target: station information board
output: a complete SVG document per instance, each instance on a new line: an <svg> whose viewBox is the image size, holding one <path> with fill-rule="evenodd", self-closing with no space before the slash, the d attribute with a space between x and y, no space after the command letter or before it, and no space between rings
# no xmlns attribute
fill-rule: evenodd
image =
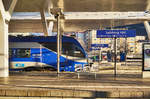
<svg viewBox="0 0 150 99"><path fill-rule="evenodd" d="M131 37L135 37L136 35L136 31L134 30L97 30L97 38L122 38Z"/></svg>
<svg viewBox="0 0 150 99"><path fill-rule="evenodd" d="M108 44L91 44L91 47L108 47Z"/></svg>
<svg viewBox="0 0 150 99"><path fill-rule="evenodd" d="M90 51L95 50L101 50L101 48L108 47L110 46L107 44L91 44L91 46Z"/></svg>
<svg viewBox="0 0 150 99"><path fill-rule="evenodd" d="M143 46L143 71L150 71L150 43L144 43Z"/></svg>
<svg viewBox="0 0 150 99"><path fill-rule="evenodd" d="M101 48L100 48L94 47L96 48L91 48L89 49L90 51L95 50L101 50Z"/></svg>

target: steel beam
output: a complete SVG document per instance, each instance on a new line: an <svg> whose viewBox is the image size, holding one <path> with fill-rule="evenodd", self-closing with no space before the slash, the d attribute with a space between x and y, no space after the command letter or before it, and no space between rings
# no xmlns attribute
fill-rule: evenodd
<svg viewBox="0 0 150 99"><path fill-rule="evenodd" d="M144 21L144 25L147 33L148 34L148 38L150 41L150 26L148 21Z"/></svg>
<svg viewBox="0 0 150 99"><path fill-rule="evenodd" d="M65 20L97 20L112 19L118 19L116 20L120 19L123 20L121 19L125 19L129 20L127 19L144 20L150 20L150 13L148 12L65 12L63 13ZM38 14L40 13L36 12L24 13L16 12L18 13L14 13L11 19L12 20L36 20L40 19L40 16ZM46 13L46 19L49 20L55 20L54 16L51 16ZM21 16L23 17L20 17Z"/></svg>
<svg viewBox="0 0 150 99"><path fill-rule="evenodd" d="M95 20L110 19L136 19L149 20L150 18L150 13L148 12L67 12L65 13L64 11L65 19L68 20Z"/></svg>
<svg viewBox="0 0 150 99"><path fill-rule="evenodd" d="M44 8L43 10L42 8L40 12L41 16L41 20L43 25L43 31L45 36L48 36L48 27L46 17Z"/></svg>
<svg viewBox="0 0 150 99"><path fill-rule="evenodd" d="M12 16L11 20L41 20L41 16L40 12L14 12ZM55 20L54 16L50 15L49 13L45 13L46 20L54 21ZM42 11L41 10L41 12L42 12Z"/></svg>
<svg viewBox="0 0 150 99"><path fill-rule="evenodd" d="M8 11L10 14L11 16L13 12L16 5L18 1L19 0L12 0L11 4Z"/></svg>

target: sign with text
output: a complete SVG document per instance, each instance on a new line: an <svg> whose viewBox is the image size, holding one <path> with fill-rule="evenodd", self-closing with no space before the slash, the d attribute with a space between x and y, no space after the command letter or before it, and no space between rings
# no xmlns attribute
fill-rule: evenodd
<svg viewBox="0 0 150 99"><path fill-rule="evenodd" d="M108 47L108 44L91 44L91 47Z"/></svg>
<svg viewBox="0 0 150 99"><path fill-rule="evenodd" d="M131 37L135 37L136 35L136 31L134 30L97 30L97 38L122 38Z"/></svg>
<svg viewBox="0 0 150 99"><path fill-rule="evenodd" d="M97 47L95 47L93 48L88 49L91 51L94 50L101 50L101 48Z"/></svg>

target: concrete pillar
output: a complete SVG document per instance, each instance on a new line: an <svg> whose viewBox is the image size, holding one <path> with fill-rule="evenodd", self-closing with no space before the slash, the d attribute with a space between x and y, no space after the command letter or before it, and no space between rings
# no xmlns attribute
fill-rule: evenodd
<svg viewBox="0 0 150 99"><path fill-rule="evenodd" d="M144 21L144 25L147 33L148 34L148 38L150 41L150 26L148 21Z"/></svg>
<svg viewBox="0 0 150 99"><path fill-rule="evenodd" d="M9 49L8 44L8 24L10 20L11 16L11 13L12 15L14 9L17 2L17 0L13 0L11 3L9 8L8 11L6 11L4 6L7 6L3 4L2 0L0 0L0 77L8 77L9 75L9 69L8 65L9 67L8 62L9 58L8 51L8 47Z"/></svg>
<svg viewBox="0 0 150 99"><path fill-rule="evenodd" d="M0 12L0 77L8 77L9 76L8 61L8 23L4 18L1 11Z"/></svg>

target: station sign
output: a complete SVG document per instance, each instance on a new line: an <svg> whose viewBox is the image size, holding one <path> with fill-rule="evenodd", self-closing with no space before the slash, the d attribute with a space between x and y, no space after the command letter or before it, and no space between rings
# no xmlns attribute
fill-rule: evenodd
<svg viewBox="0 0 150 99"><path fill-rule="evenodd" d="M93 48L88 49L91 51L94 50L101 50L101 48L97 47L95 47Z"/></svg>
<svg viewBox="0 0 150 99"><path fill-rule="evenodd" d="M91 44L90 52L92 50L100 50L100 49L105 47L109 47L109 45L107 44Z"/></svg>
<svg viewBox="0 0 150 99"><path fill-rule="evenodd" d="M97 38L122 38L131 37L135 37L136 35L136 31L134 30L97 30Z"/></svg>
<svg viewBox="0 0 150 99"><path fill-rule="evenodd" d="M91 47L108 47L108 44L91 44Z"/></svg>

